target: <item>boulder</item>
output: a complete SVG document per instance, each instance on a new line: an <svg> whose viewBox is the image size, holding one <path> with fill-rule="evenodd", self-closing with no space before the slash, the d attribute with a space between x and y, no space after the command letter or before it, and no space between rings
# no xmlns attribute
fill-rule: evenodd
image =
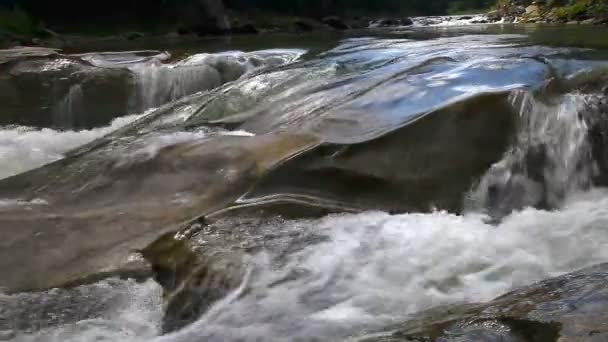
<svg viewBox="0 0 608 342"><path fill-rule="evenodd" d="M592 18L591 19L587 19L580 22L580 24L587 25L592 25L596 23L596 19Z"/></svg>
<svg viewBox="0 0 608 342"><path fill-rule="evenodd" d="M401 21L401 25L404 26L410 26L414 24L413 20L410 18L403 18Z"/></svg>
<svg viewBox="0 0 608 342"><path fill-rule="evenodd" d="M385 332L380 332L356 340L363 342L435 341L512 341L517 342L540 341L608 341L608 313L605 309L608 304L608 263L595 266L519 289L495 299L489 303L452 305L440 307L415 315L405 323L388 327Z"/></svg>
<svg viewBox="0 0 608 342"><path fill-rule="evenodd" d="M492 11L486 14L487 20L489 20L491 22L495 22L500 21L503 17L497 9L496 11Z"/></svg>
<svg viewBox="0 0 608 342"><path fill-rule="evenodd" d="M271 135L253 136L221 136L173 145L151 154L141 152L137 142L142 136L121 136L121 154L113 154L112 141L103 141L74 153L67 158L33 171L0 181L0 198L24 199L12 205L0 207L0 288L7 293L42 290L83 284L118 275L142 277L151 275L149 267L136 253L166 234L178 230L181 224L225 208L242 196L264 175L287 160L320 144L317 137L306 135ZM44 198L36 204L31 204L31 199Z"/></svg>
<svg viewBox="0 0 608 342"><path fill-rule="evenodd" d="M377 25L380 27L386 27L399 26L401 25L401 21L397 19L389 18L385 18L377 21Z"/></svg>
<svg viewBox="0 0 608 342"><path fill-rule="evenodd" d="M337 30L344 30L349 29L349 26L345 24L343 20L338 17L332 16L330 17L326 17L321 20L323 24L328 25L328 26Z"/></svg>
<svg viewBox="0 0 608 342"><path fill-rule="evenodd" d="M193 32L200 36L225 34L230 32L231 26L224 6L222 0L197 0L183 2L178 6L178 11L184 30Z"/></svg>
<svg viewBox="0 0 608 342"><path fill-rule="evenodd" d="M130 40L134 40L142 38L145 36L143 33L139 32L127 32L122 35L125 39Z"/></svg>
<svg viewBox="0 0 608 342"><path fill-rule="evenodd" d="M296 31L309 32L314 30L314 26L310 22L303 20L298 19L293 22L293 27Z"/></svg>
<svg viewBox="0 0 608 342"><path fill-rule="evenodd" d="M525 16L530 17L539 17L541 14L541 8L537 5L531 5L525 8Z"/></svg>
<svg viewBox="0 0 608 342"><path fill-rule="evenodd" d="M26 47L0 51L0 102L4 106L3 115L0 119L0 124L16 124L28 126L40 126L66 129L77 128L89 128L93 125L107 125L113 118L129 111L130 96L133 91L134 80L131 72L125 68L108 68L95 66L79 57L59 54L56 49Z"/></svg>
<svg viewBox="0 0 608 342"><path fill-rule="evenodd" d="M259 30L251 23L243 23L245 24L240 24L237 26L233 26L231 30L232 33L239 34L258 34Z"/></svg>

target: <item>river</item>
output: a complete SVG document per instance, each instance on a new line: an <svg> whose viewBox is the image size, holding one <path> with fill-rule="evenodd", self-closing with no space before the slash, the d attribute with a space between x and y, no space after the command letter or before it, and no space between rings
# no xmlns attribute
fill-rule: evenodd
<svg viewBox="0 0 608 342"><path fill-rule="evenodd" d="M151 39L137 43L138 53L120 52L121 46L95 46L53 57L19 59L4 65L0 86L13 92L0 98L0 107L7 110L0 118L0 266L4 280L0 281L0 341L326 341L353 340L415 316L420 311L447 304L485 302L522 286L608 261L607 120L608 29L602 27L515 25L438 25L434 26L373 29L343 33L222 38L172 44Z"/></svg>

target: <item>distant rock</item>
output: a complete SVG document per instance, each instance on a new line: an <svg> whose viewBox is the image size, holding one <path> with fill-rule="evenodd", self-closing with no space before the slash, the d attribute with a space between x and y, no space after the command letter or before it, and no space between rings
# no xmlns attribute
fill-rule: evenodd
<svg viewBox="0 0 608 342"><path fill-rule="evenodd" d="M231 33L242 34L258 34L259 30L251 23L246 23L244 24L232 27L231 32Z"/></svg>
<svg viewBox="0 0 608 342"><path fill-rule="evenodd" d="M144 36L144 34L140 32L128 32L122 35L125 39L130 40L134 40L145 37Z"/></svg>
<svg viewBox="0 0 608 342"><path fill-rule="evenodd" d="M326 17L321 20L322 22L332 28L339 30L344 30L349 29L349 26L345 24L343 20L341 18L333 16L329 16L331 17Z"/></svg>
<svg viewBox="0 0 608 342"><path fill-rule="evenodd" d="M541 14L541 10L539 6L537 5L531 5L525 8L525 15L528 17L539 17Z"/></svg>
<svg viewBox="0 0 608 342"><path fill-rule="evenodd" d="M49 48L39 47L18 47L10 49L0 50L0 65L9 62L16 61L28 58L41 57L49 57L54 56L58 54L58 50Z"/></svg>
<svg viewBox="0 0 608 342"><path fill-rule="evenodd" d="M391 18L385 18L377 21L377 25L380 27L384 27L399 26L402 24L400 20Z"/></svg>
<svg viewBox="0 0 608 342"><path fill-rule="evenodd" d="M401 25L404 26L410 26L414 24L413 20L411 18L407 17L408 18L403 18L401 21Z"/></svg>
<svg viewBox="0 0 608 342"><path fill-rule="evenodd" d="M293 22L293 27L296 31L309 32L314 30L314 26L309 22L304 20L298 19Z"/></svg>
<svg viewBox="0 0 608 342"><path fill-rule="evenodd" d="M486 16L489 21L494 22L500 21L503 17L498 10L488 12Z"/></svg>
<svg viewBox="0 0 608 342"><path fill-rule="evenodd" d="M596 20L597 19L590 18L592 19L587 19L580 22L580 24L589 25L595 24Z"/></svg>

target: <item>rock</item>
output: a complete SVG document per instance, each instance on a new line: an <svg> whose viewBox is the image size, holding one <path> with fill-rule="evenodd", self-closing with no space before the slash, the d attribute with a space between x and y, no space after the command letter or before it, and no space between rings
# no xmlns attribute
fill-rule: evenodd
<svg viewBox="0 0 608 342"><path fill-rule="evenodd" d="M141 260L133 257L134 251L141 250L165 234L179 229L179 222L187 222L226 207L244 194L264 175L279 164L319 144L318 137L303 135L276 135L272 134L252 137L226 136L179 144L162 149L153 157L137 156L138 145L128 144L128 135L121 138L123 156L109 153L113 148L102 141L73 153L66 159L0 182L0 198L44 198L49 204L26 206L2 206L0 218L0 288L9 293L41 290L93 282L116 275L142 277L150 273ZM58 177L49 180L47 175L52 173ZM182 194L183 200L176 198L176 194Z"/></svg>
<svg viewBox="0 0 608 342"><path fill-rule="evenodd" d="M498 10L497 10L489 12L486 16L487 18L490 22L495 22L500 21L503 17Z"/></svg>
<svg viewBox="0 0 608 342"><path fill-rule="evenodd" d="M0 333L0 341L2 341L13 340L16 336L15 332L12 330L1 330Z"/></svg>
<svg viewBox="0 0 608 342"><path fill-rule="evenodd" d="M578 25L579 23L579 22L575 20L572 20L565 23L568 25Z"/></svg>
<svg viewBox="0 0 608 342"><path fill-rule="evenodd" d="M416 315L409 321L399 325L388 327L385 332L356 340L363 342L432 341L590 341L608 341L608 312L604 309L608 304L608 264L602 264L513 291L488 303L453 305L436 308Z"/></svg>
<svg viewBox="0 0 608 342"><path fill-rule="evenodd" d="M531 5L525 8L525 15L528 17L539 17L541 14L541 10L539 6L537 5Z"/></svg>
<svg viewBox="0 0 608 342"><path fill-rule="evenodd" d="M117 115L129 112L130 100L133 90L133 74L127 68L106 68L94 66L80 57L61 55L54 49L27 47L0 51L0 101L5 107L0 121L0 125L12 123L29 126L41 125L66 129L75 128L90 128L90 125L106 125Z"/></svg>
<svg viewBox="0 0 608 342"><path fill-rule="evenodd" d="M309 32L314 30L314 27L310 22L302 20L297 20L293 22L293 26L296 31Z"/></svg>
<svg viewBox="0 0 608 342"><path fill-rule="evenodd" d="M385 18L377 21L377 26L380 27L385 27L400 26L401 24L401 22L399 20L390 18Z"/></svg>
<svg viewBox="0 0 608 342"><path fill-rule="evenodd" d="M591 25L596 23L596 19L592 19L594 18L590 19L587 19L580 22L580 24L587 25Z"/></svg>
<svg viewBox="0 0 608 342"><path fill-rule="evenodd" d="M345 24L342 19L338 17L333 16L331 17L325 17L320 21L332 28L339 30L344 30L349 29L348 25Z"/></svg>
<svg viewBox="0 0 608 342"><path fill-rule="evenodd" d="M404 26L410 26L414 24L413 20L410 18L405 18L401 20L401 25Z"/></svg>
<svg viewBox="0 0 608 342"><path fill-rule="evenodd" d="M489 22L486 20L475 20L470 22L473 24L486 24Z"/></svg>
<svg viewBox="0 0 608 342"><path fill-rule="evenodd" d="M130 40L134 40L139 39L144 37L144 34L140 32L128 32L122 35L125 39Z"/></svg>
<svg viewBox="0 0 608 342"><path fill-rule="evenodd" d="M432 203L438 209L459 212L463 204L463 195L472 187L471 180L479 178L492 163L500 159L508 144L509 134L514 128L514 117L508 104L499 96L475 98L448 109L438 111L412 124L372 140L353 144L352 137L362 136L351 126L342 126L349 118L356 117L366 121L365 117L372 113L352 112L334 112L331 117L319 122L313 132L327 142L323 148L313 149L288 161L272 172L244 197L242 201L253 201L271 194L277 194L277 201L299 198L309 203L333 201L345 207L396 212L428 210ZM260 135L275 126L275 116L267 119L258 117L237 127ZM487 154L463 157L457 150L471 150L476 142L483 141ZM433 164L432 170L423 174L417 171L420 166L417 161L433 160L442 162ZM480 127L493 127L505 135L489 135ZM492 117L483 114L490 102L494 111ZM465 113L477 113L463 121L458 121ZM437 187L433 184L450 184L450 187ZM445 117L453 118L446 122Z"/></svg>
<svg viewBox="0 0 608 342"><path fill-rule="evenodd" d="M603 25L608 24L608 16L604 16L602 17L598 17L594 19L593 25Z"/></svg>
<svg viewBox="0 0 608 342"><path fill-rule="evenodd" d="M259 30L251 23L246 23L241 25L233 27L231 31L232 33L241 34L258 34Z"/></svg>
<svg viewBox="0 0 608 342"><path fill-rule="evenodd" d="M471 16L461 16L463 17L459 17L458 20L470 20L474 18Z"/></svg>
<svg viewBox="0 0 608 342"><path fill-rule="evenodd" d="M55 49L40 47L20 47L10 49L0 50L0 65L10 62L14 62L25 59L29 58L33 58L50 57L58 55L59 50Z"/></svg>
<svg viewBox="0 0 608 342"><path fill-rule="evenodd" d="M200 36L215 35L225 34L230 32L231 26L224 6L222 0L196 0L182 2L178 9L178 13L182 22L185 31L193 32Z"/></svg>
<svg viewBox="0 0 608 342"><path fill-rule="evenodd" d="M199 225L196 229L205 229L206 247L202 253L198 254L194 252L187 239L175 239L173 234L166 235L144 249L142 253L152 265L155 274L154 279L163 286L166 305L162 328L165 333L179 329L194 321L199 317L213 304L223 298L240 284L245 273L244 261L238 251L231 250L232 244L228 235L219 234ZM213 237L223 238L221 240Z"/></svg>

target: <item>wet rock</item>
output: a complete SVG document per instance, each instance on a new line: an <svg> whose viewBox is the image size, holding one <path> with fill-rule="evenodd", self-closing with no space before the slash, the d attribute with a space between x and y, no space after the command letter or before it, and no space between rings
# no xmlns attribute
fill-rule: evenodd
<svg viewBox="0 0 608 342"><path fill-rule="evenodd" d="M596 23L596 20L594 19L588 19L581 21L580 24L587 25L592 25Z"/></svg>
<svg viewBox="0 0 608 342"><path fill-rule="evenodd" d="M33 58L50 57L58 55L59 50L55 49L40 47L19 47L10 49L0 50L0 65L10 62L15 62L29 58Z"/></svg>
<svg viewBox="0 0 608 342"><path fill-rule="evenodd" d="M458 18L460 20L470 20L474 18L471 16L463 16Z"/></svg>
<svg viewBox="0 0 608 342"><path fill-rule="evenodd" d="M231 32L237 34L258 34L259 30L251 23L246 23L241 25L235 26L232 27Z"/></svg>
<svg viewBox="0 0 608 342"><path fill-rule="evenodd" d="M487 19L491 22L495 22L500 21L503 17L500 12L501 11L496 10L494 11L492 11L486 14Z"/></svg>
<svg viewBox="0 0 608 342"><path fill-rule="evenodd" d="M52 289L48 291L33 293L25 293L10 295L0 294L0 341L13 339L16 333L25 334L35 333L41 330L73 324L84 320L105 318L110 317L125 306L128 306L133 297L143 295L155 295L160 298L160 286L152 284L152 280L145 284L139 284L132 280L109 279L99 283L64 289ZM144 288L152 293L134 293L139 290L143 292ZM159 299L155 304L162 305ZM149 298L151 302L155 299Z"/></svg>
<svg viewBox="0 0 608 342"><path fill-rule="evenodd" d="M129 70L122 68L105 68L92 65L79 57L59 55L55 49L37 48L21 48L0 51L0 89L7 89L0 93L0 102L4 107L4 115L0 120L0 124L13 124L28 125L41 124L47 127L68 128L88 128L88 125L107 124L115 116L128 112L130 97L133 87L133 77Z"/></svg>
<svg viewBox="0 0 608 342"><path fill-rule="evenodd" d="M233 210L215 214L208 218L200 218L189 223L178 233L165 236L148 247L142 252L152 265L155 271L155 279L163 286L166 305L163 327L164 332L175 331L195 321L213 305L238 288L247 291L247 280L257 271L248 264L251 255L264 251L273 256L273 264L280 265L285 257L313 244L323 242L327 239L312 230L314 226L302 220L292 222L274 215L265 216L262 208L249 210Z"/></svg>
<svg viewBox="0 0 608 342"><path fill-rule="evenodd" d="M178 10L184 31L193 32L200 36L215 35L219 35L229 33L231 29L230 22L227 15L226 10L221 0L197 0L193 1L182 2L179 7Z"/></svg>
<svg viewBox="0 0 608 342"><path fill-rule="evenodd" d="M349 29L349 27L341 18L333 16L329 17L326 17L321 20L325 25L327 25L332 28L338 30L344 30Z"/></svg>
<svg viewBox="0 0 608 342"><path fill-rule="evenodd" d="M512 292L485 304L470 304L441 307L415 315L413 319L403 324L387 328L386 333L379 333L373 336L356 339L362 342L434 341L514 341L518 342L541 341L605 341L608 337L608 314L604 309L608 302L608 284L605 280L608 275L608 264L603 264L535 284Z"/></svg>
<svg viewBox="0 0 608 342"><path fill-rule="evenodd" d="M410 26L414 24L413 20L410 18L405 18L401 20L401 25L404 26Z"/></svg>
<svg viewBox="0 0 608 342"><path fill-rule="evenodd" d="M293 22L293 26L296 31L309 32L314 30L314 26L309 22L304 20L296 20Z"/></svg>
<svg viewBox="0 0 608 342"><path fill-rule="evenodd" d="M128 40L134 40L142 38L145 36L143 33L139 32L128 32L124 34L123 33L123 37Z"/></svg>
<svg viewBox="0 0 608 342"><path fill-rule="evenodd" d="M541 14L541 8L537 5L531 5L525 8L525 15L528 17L539 17Z"/></svg>
<svg viewBox="0 0 608 342"><path fill-rule="evenodd" d="M177 330L198 319L211 305L225 297L232 290L238 287L243 280L245 274L244 261L239 253L230 249L231 241L227 238L215 239L219 236L205 228L205 249L197 254L188 240L191 236L183 236L177 239L173 233L163 237L144 249L142 253L151 264L153 268L156 281L163 286L166 305L163 323L163 332L169 332ZM188 227L189 232L193 229L203 229L200 223L194 223L192 227Z"/></svg>
<svg viewBox="0 0 608 342"><path fill-rule="evenodd" d="M146 271L140 260L133 258L132 252L143 249L162 235L180 228L175 225L224 208L247 192L260 178L278 164L318 144L317 137L305 135L265 135L257 137L223 136L164 148L152 157L134 154L129 157L112 156L112 146L101 144L83 154L77 154L53 164L0 182L0 198L44 198L46 205L3 207L0 217L0 270L3 274L0 285L6 292L32 291L91 282L111 276L140 274ZM54 174L57 178L49 179L47 174ZM131 147L135 153L138 149L136 144ZM123 155L130 155L126 149Z"/></svg>
<svg viewBox="0 0 608 342"><path fill-rule="evenodd" d="M384 210L393 212L414 211L427 211L434 207L457 212L462 209L463 201L462 194L472 187L472 181L479 178L492 164L501 158L515 129L515 117L502 96L489 96L476 99L427 116L407 126L378 138L356 143L329 143L309 151L285 163L264 178L243 200L250 201L271 196L278 201L322 202L328 200L340 203L345 207ZM321 136L337 138L338 133L348 121L334 117L320 122L316 133ZM476 154L464 156L457 151L476 149L484 145L484 150ZM493 103L493 114L484 113L484 103ZM363 117L363 114L345 113L347 117ZM500 131L505 135L485 134ZM481 127L494 127L487 131Z"/></svg>
<svg viewBox="0 0 608 342"><path fill-rule="evenodd" d="M380 27L385 27L400 26L401 24L400 20L391 18L385 18L377 21L377 26Z"/></svg>

